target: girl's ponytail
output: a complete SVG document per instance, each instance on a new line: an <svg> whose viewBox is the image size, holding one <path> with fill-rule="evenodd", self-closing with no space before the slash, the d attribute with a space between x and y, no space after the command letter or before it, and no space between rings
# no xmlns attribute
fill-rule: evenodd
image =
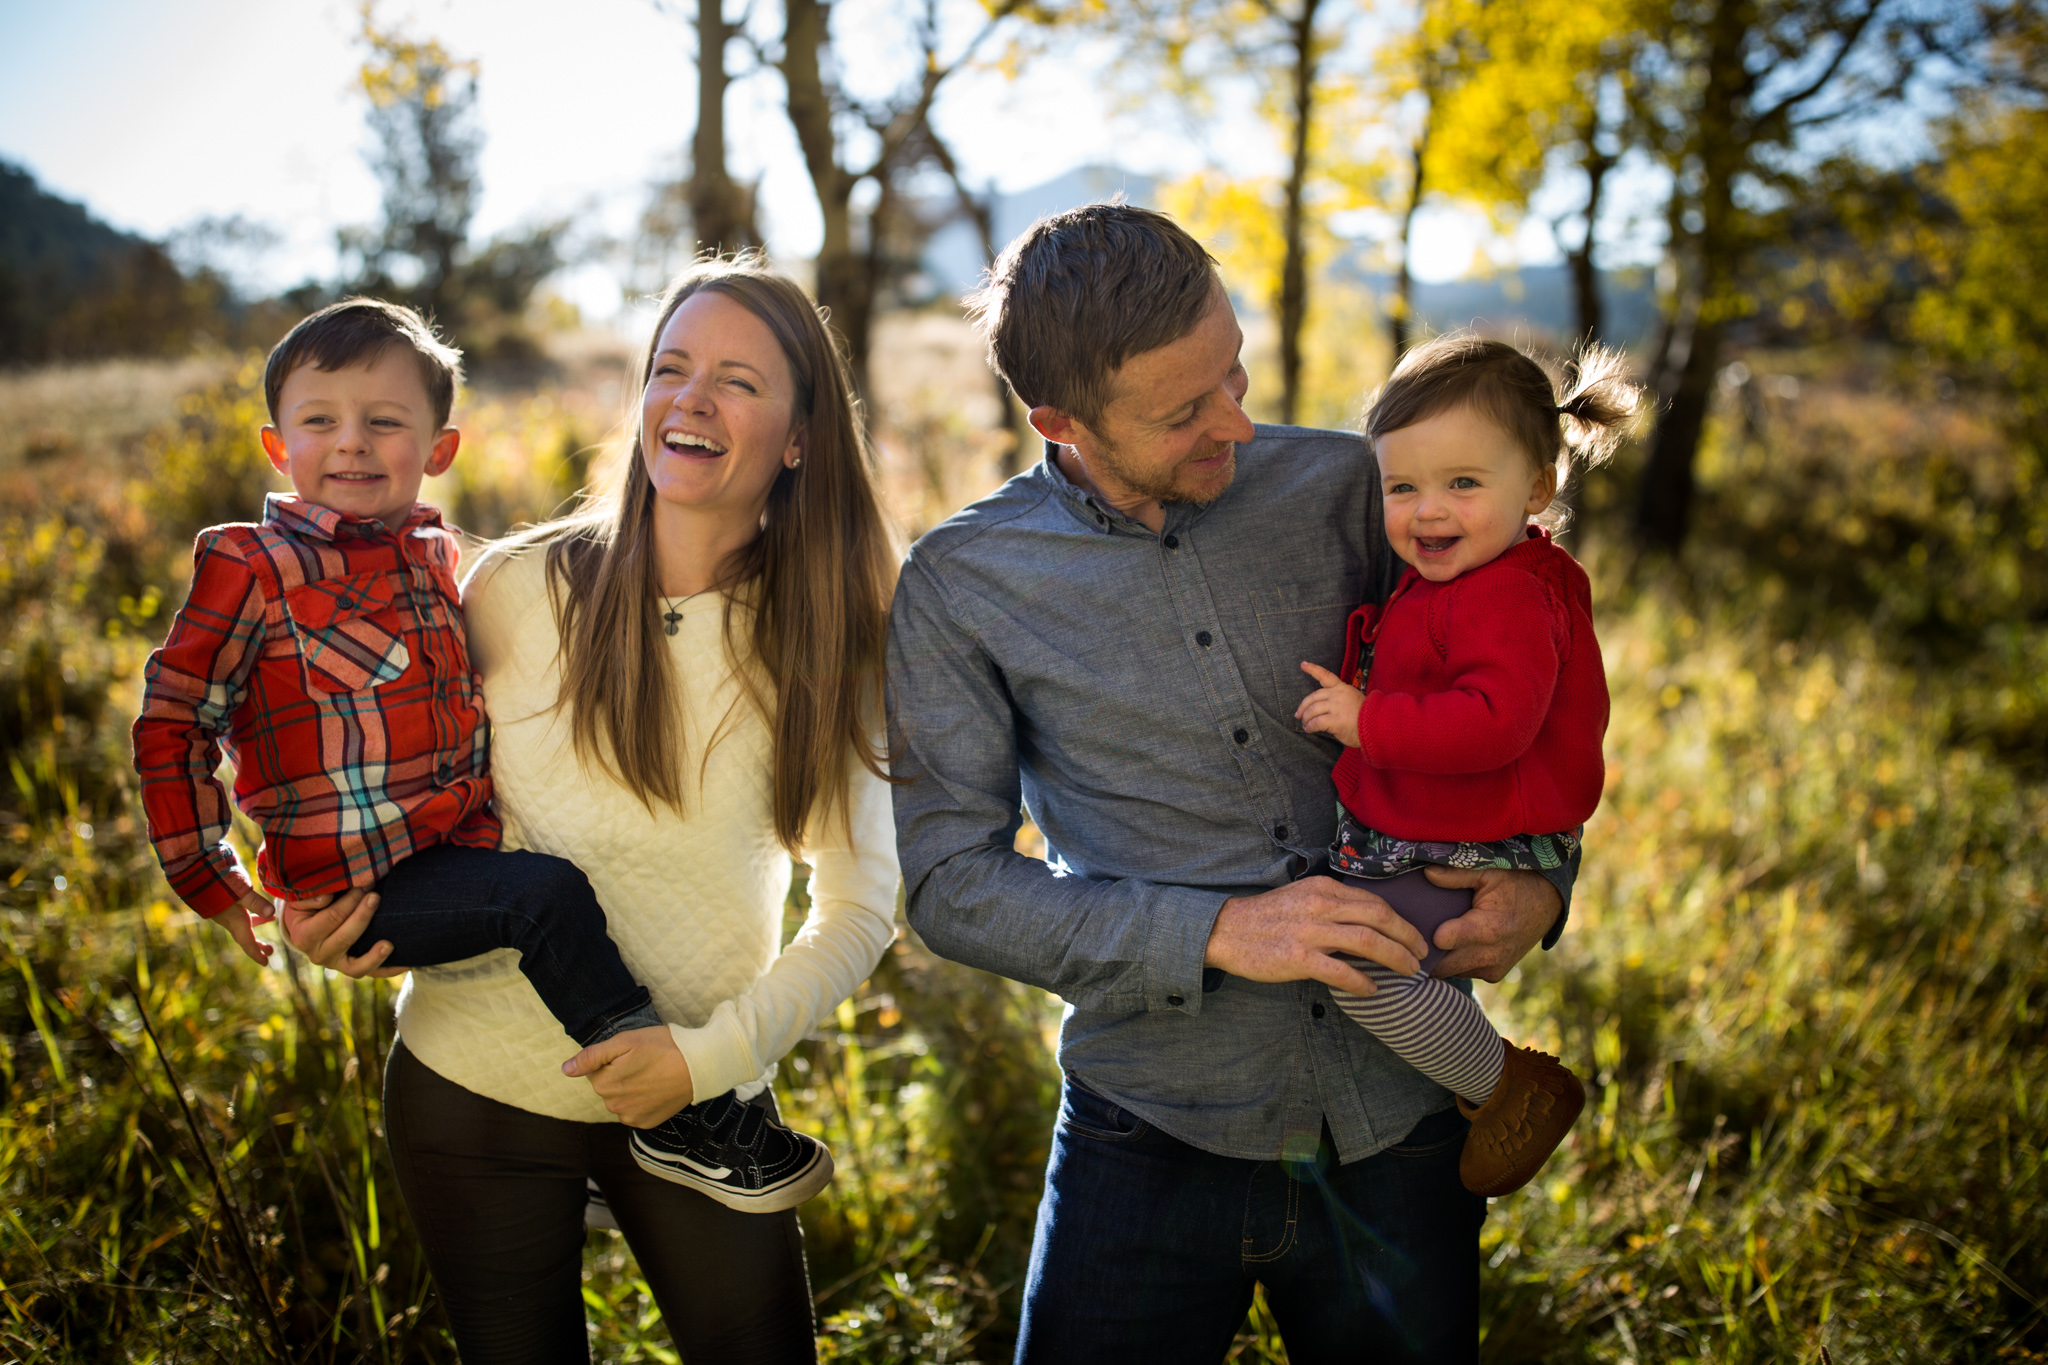
<svg viewBox="0 0 2048 1365"><path fill-rule="evenodd" d="M1566 366L1566 396L1555 405L1555 413L1561 418L1567 459L1572 473L1595 467L1609 460L1632 429L1643 406L1644 390L1630 376L1624 358L1615 349L1589 343Z"/></svg>

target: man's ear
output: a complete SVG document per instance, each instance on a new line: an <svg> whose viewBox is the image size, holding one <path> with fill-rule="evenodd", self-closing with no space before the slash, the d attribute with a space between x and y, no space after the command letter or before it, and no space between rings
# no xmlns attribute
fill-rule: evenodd
<svg viewBox="0 0 2048 1365"><path fill-rule="evenodd" d="M1044 439L1060 445L1073 445L1077 434L1085 430L1076 420L1050 406L1040 406L1029 410L1028 421L1033 428Z"/></svg>
<svg viewBox="0 0 2048 1365"><path fill-rule="evenodd" d="M288 474L288 453L280 431L275 426L266 424L260 428L259 437L266 455L276 471L281 474Z"/></svg>
<svg viewBox="0 0 2048 1365"><path fill-rule="evenodd" d="M458 428L444 427L436 438L424 466L424 473L428 476L437 476L445 472L453 464L460 442L460 434Z"/></svg>

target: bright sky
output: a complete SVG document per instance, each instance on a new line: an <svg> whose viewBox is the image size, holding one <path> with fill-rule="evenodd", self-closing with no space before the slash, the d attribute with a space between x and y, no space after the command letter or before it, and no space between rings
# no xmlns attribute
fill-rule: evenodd
<svg viewBox="0 0 2048 1365"><path fill-rule="evenodd" d="M49 188L121 227L160 237L201 217L242 214L280 230L286 239L254 282L274 287L333 272L335 229L375 221L379 194L361 155L369 143L358 86L357 5L341 0L0 0L0 157L23 163ZM584 0L572 6L535 0L387 0L378 17L481 62L480 119L485 135L478 234L567 213L587 235L628 234L651 178L675 172L695 119L693 0ZM973 72L947 88L936 118L973 181L1017 190L1091 162L1159 175L1187 174L1204 159L1172 119L1121 113L1084 53L1037 62L1017 81ZM740 86L728 107L729 154L738 174L760 176L770 248L798 256L815 251L819 229L814 201L771 77ZM1442 213L1418 237L1416 273L1427 280L1463 274L1481 237L1476 220ZM841 0L840 28L852 43L884 30L893 0ZM618 289L602 270L566 281L571 298L598 316L618 308ZM849 71L886 70L888 52L850 51ZM1549 256L1545 241L1532 236L1519 249L1524 260ZM1270 154L1263 137L1246 140L1248 161Z"/></svg>

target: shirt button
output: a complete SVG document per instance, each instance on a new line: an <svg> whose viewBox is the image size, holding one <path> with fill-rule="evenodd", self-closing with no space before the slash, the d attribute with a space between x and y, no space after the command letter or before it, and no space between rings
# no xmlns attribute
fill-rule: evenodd
<svg viewBox="0 0 2048 1365"><path fill-rule="evenodd" d="M1176 536L1169 534L1163 538L1162 542L1166 549L1173 550L1178 548L1179 542Z"/></svg>
<svg viewBox="0 0 2048 1365"><path fill-rule="evenodd" d="M1173 994L1168 996L1167 1001L1169 1005L1177 1008L1183 1006L1185 1002L1184 997L1178 994Z"/></svg>
<svg viewBox="0 0 2048 1365"><path fill-rule="evenodd" d="M1195 635L1196 642L1201 646L1205 648L1210 647L1213 641L1212 633L1205 631L1200 631Z"/></svg>
<svg viewBox="0 0 2048 1365"><path fill-rule="evenodd" d="M1273 827L1273 837L1277 840L1283 841L1287 839L1289 832L1288 827L1284 824Z"/></svg>
<svg viewBox="0 0 2048 1365"><path fill-rule="evenodd" d="M338 599L337 606L342 609L352 609L356 604L355 599L349 596L344 595Z"/></svg>
<svg viewBox="0 0 2048 1365"><path fill-rule="evenodd" d="M1233 738L1237 744L1241 746L1246 744L1250 738L1247 730L1243 728L1238 728L1233 733Z"/></svg>
<svg viewBox="0 0 2048 1365"><path fill-rule="evenodd" d="M437 781L444 785L451 783L453 773L452 764L444 761L437 768Z"/></svg>
<svg viewBox="0 0 2048 1365"><path fill-rule="evenodd" d="M1320 1019L1325 1017L1325 1007L1319 1002L1312 1004L1311 1012L1313 1018Z"/></svg>

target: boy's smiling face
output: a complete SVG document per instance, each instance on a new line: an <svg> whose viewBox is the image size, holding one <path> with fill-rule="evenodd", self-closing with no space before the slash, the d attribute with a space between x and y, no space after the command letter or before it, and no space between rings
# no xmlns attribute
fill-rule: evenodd
<svg viewBox="0 0 2048 1365"><path fill-rule="evenodd" d="M1393 552L1429 580L1442 583L1493 560L1523 538L1528 519L1548 507L1556 492L1555 468L1540 468L1503 429L1471 407L1460 405L1380 436L1375 443L1382 478L1386 528Z"/></svg>
<svg viewBox="0 0 2048 1365"><path fill-rule="evenodd" d="M417 358L402 344L389 344L371 362L326 371L305 363L292 371L280 387L275 424L262 427L261 440L272 465L289 477L299 498L352 517L377 520L396 530L416 503L423 477L443 473L453 461L460 439L456 428L440 427Z"/></svg>

